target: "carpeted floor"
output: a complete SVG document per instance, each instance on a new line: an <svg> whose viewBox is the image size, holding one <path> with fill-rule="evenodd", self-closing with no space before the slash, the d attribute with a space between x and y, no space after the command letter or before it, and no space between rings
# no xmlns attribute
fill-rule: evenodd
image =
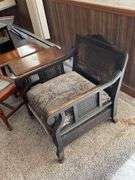
<svg viewBox="0 0 135 180"><path fill-rule="evenodd" d="M65 156L66 158L63 164L59 164L56 157L55 152L55 148L49 137L45 133L41 127L36 120L32 120L29 116L25 107L23 106L11 119L11 123L14 129L12 132L7 131L2 123L0 123L0 180L110 180L111 178L116 172L135 151L135 99L129 97L122 92L119 101L119 105L117 118L119 119L119 123L115 124L109 121L101 124L96 127L75 141L65 148Z"/></svg>

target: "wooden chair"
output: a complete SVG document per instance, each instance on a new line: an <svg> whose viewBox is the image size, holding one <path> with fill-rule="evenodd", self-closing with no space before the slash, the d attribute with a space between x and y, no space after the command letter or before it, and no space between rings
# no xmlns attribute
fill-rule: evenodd
<svg viewBox="0 0 135 180"><path fill-rule="evenodd" d="M4 122L8 129L9 130L10 130L11 132L12 128L9 122L8 123L8 118L19 109L22 104L21 102L17 107L14 107L4 102L9 97L15 93L16 93L16 86L14 82L10 79L4 76L0 75L0 119ZM12 110L11 112L6 115L5 114L2 108L2 106L6 106L8 108Z"/></svg>
<svg viewBox="0 0 135 180"><path fill-rule="evenodd" d="M60 162L62 162L64 158L64 147L78 137L102 121L111 119L112 121L116 122L115 118L117 110L117 103L119 92L124 74L128 58L127 54L119 50L111 44L106 41L103 37L99 36L91 36L77 36L76 42L74 47L69 54L68 58L73 57L73 71L61 75L41 84L39 84L31 88L27 93L27 105L29 109L37 118L41 124L47 131L50 135L57 149L57 155ZM83 152L83 146L82 149Z"/></svg>

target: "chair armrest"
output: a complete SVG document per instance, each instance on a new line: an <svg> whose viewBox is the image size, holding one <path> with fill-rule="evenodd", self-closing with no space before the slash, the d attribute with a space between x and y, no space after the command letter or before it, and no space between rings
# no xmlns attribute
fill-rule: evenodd
<svg viewBox="0 0 135 180"><path fill-rule="evenodd" d="M86 92L80 96L76 97L68 102L59 107L57 107L52 111L50 113L48 117L49 117L50 120L53 116L54 116L60 113L61 113L66 110L74 106L80 102L83 101L89 97L101 92L111 86L119 80L122 74L122 73L123 72L119 71L112 80L102 85L97 86L93 88L87 92Z"/></svg>

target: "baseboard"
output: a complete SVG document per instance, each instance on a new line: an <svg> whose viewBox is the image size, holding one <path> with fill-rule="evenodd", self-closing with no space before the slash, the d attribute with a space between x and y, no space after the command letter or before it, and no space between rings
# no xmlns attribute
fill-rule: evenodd
<svg viewBox="0 0 135 180"><path fill-rule="evenodd" d="M122 86L121 90L126 93L135 98L135 89L134 89L123 83Z"/></svg>

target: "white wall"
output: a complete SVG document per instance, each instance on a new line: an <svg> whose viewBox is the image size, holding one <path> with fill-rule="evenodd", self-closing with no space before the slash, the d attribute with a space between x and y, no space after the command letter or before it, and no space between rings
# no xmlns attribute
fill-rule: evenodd
<svg viewBox="0 0 135 180"><path fill-rule="evenodd" d="M30 15L34 31L34 33L40 37L41 38L50 39L50 35L47 22L45 11L43 4L43 1L41 0L26 0L26 1Z"/></svg>

